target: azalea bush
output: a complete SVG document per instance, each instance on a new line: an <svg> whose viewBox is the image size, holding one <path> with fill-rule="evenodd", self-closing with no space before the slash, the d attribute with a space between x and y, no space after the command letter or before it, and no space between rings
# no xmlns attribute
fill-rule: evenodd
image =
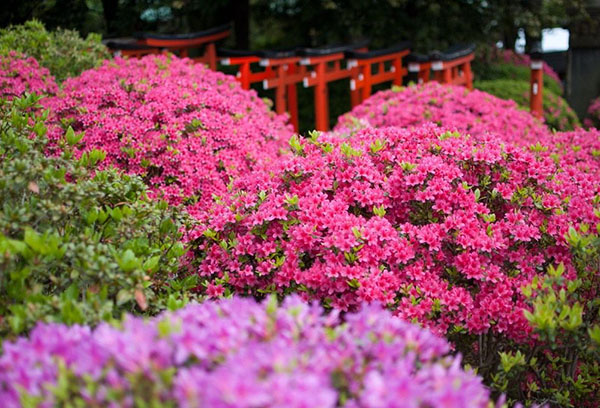
<svg viewBox="0 0 600 408"><path fill-rule="evenodd" d="M512 50L503 50L495 47L483 48L479 47L477 54L477 58L473 61L473 69L478 80L513 80L526 83L530 83L531 73L531 60L528 54L517 54ZM545 62L543 62L543 74L544 88L559 96L563 94L563 87L562 82L558 74Z"/></svg>
<svg viewBox="0 0 600 408"><path fill-rule="evenodd" d="M0 30L0 54L5 55L15 51L34 58L54 76L59 83L67 78L77 76L83 71L100 65L103 60L110 57L108 50L101 42L101 37L97 34L90 34L83 40L77 31L63 29L59 28L52 32L47 31L42 23L36 20L31 20L22 25L11 26Z"/></svg>
<svg viewBox="0 0 600 408"><path fill-rule="evenodd" d="M279 308L274 297L260 304L251 300L238 298L190 305L175 312L166 313L148 321L128 316L119 327L103 324L94 330L83 326L38 325L29 337L6 343L0 359L0 396L5 407L36 406L40 404L81 406L248 407L391 407L402 401L403 406L489 407L489 392L474 373L461 370L459 357L449 356L449 343L425 330L395 318L388 312L376 307L368 307L340 319L336 313L324 314L320 307L304 303L297 297L289 297Z"/></svg>
<svg viewBox="0 0 600 408"><path fill-rule="evenodd" d="M17 52L11 52L6 55L0 55L0 97L4 99L10 99L20 96L25 93L50 94L55 94L58 89L54 79L46 68L40 67L37 61L31 57L27 57Z"/></svg>
<svg viewBox="0 0 600 408"><path fill-rule="evenodd" d="M600 97L593 100L587 110L587 116L584 122L587 128L600 128Z"/></svg>
<svg viewBox="0 0 600 408"><path fill-rule="evenodd" d="M75 160L72 149L84 135L70 130L60 142L61 154L46 156L48 141L46 137L48 112L40 112L39 97L30 95L0 104L0 231L0 336L27 331L38 321L74 323L92 323L120 316L121 312L154 313L185 300L186 288L195 287L195 281L188 278L186 263L183 258L185 247L181 240L185 228L190 222L185 216L164 202L152 201L147 198L146 187L139 177L125 175L115 169L97 170L97 164L103 160L105 153L99 150L90 150Z"/></svg>
<svg viewBox="0 0 600 408"><path fill-rule="evenodd" d="M222 198L202 220L196 244L201 263L199 273L208 283L207 292L213 296L228 288L246 294L298 292L345 311L365 302L381 301L402 318L419 322L443 335L501 333L520 342L529 338L531 330L522 311L528 307L520 289L554 263L565 263L567 278L575 275L565 235L571 225L596 225L598 218L594 212L599 200L597 175L561 166L538 144L530 150L499 142L493 136L467 137L431 125L412 129L389 128L360 130L348 139L315 133L310 141L292 140L293 153L263 171L257 171L236 181L231 195Z"/></svg>
<svg viewBox="0 0 600 408"><path fill-rule="evenodd" d="M344 133L364 127L379 127L390 126L411 127L430 122L435 123L442 127L454 130L477 137L488 134L494 134L504 142L528 145L547 138L550 133L546 126L527 112L520 109L514 101L505 100L478 90L470 91L463 87L444 85L434 82L416 85L378 92L356 107L350 112L340 117L335 130Z"/></svg>
<svg viewBox="0 0 600 408"><path fill-rule="evenodd" d="M565 131L572 130L581 125L576 114L564 99L548 89L543 89L543 111L545 124L554 130ZM529 82L503 79L499 80L477 81L473 84L475 88L503 99L510 99L514 101L523 109L529 110L530 100L530 87Z"/></svg>
<svg viewBox="0 0 600 408"><path fill-rule="evenodd" d="M65 81L62 93L45 103L55 111L56 125L50 133L53 138L61 137L69 126L76 130L85 132L85 136L76 148L76 156L92 149L103 149L107 154L105 164L118 167L131 174L137 174L152 188L154 196L160 196L172 203L186 202L190 214L226 192L231 178L247 172L260 163L276 160L282 147L286 147L293 130L285 117L275 115L255 93L243 90L233 77L212 71L187 59L161 55L129 60L117 58L96 69L84 72L80 77Z"/></svg>

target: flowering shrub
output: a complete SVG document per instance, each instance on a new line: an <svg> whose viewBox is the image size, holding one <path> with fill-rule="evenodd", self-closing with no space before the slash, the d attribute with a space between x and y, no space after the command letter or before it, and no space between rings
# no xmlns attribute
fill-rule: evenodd
<svg viewBox="0 0 600 408"><path fill-rule="evenodd" d="M587 130L581 128L570 132L557 132L552 134L546 143L549 147L549 151L553 152L553 159L561 161L563 167L569 167L573 166L586 173L594 174L600 178L600 130L594 128Z"/></svg>
<svg viewBox="0 0 600 408"><path fill-rule="evenodd" d="M22 53L29 57L33 57L54 76L58 82L62 82L68 77L78 76L83 71L98 66L105 59L110 57L108 50L101 42L101 37L97 34L90 34L83 40L77 31L58 28L56 31L48 32L42 23L36 20L31 20L22 25L11 26L7 28L0 29L0 54L7 54L14 51Z"/></svg>
<svg viewBox="0 0 600 408"><path fill-rule="evenodd" d="M401 400L404 406L487 407L489 402L488 392L477 376L460 368L460 359L446 355L450 349L448 343L425 330L392 317L390 313L375 307L367 307L355 314L347 314L342 325L336 314L324 315L321 307L308 305L291 296L278 308L274 298L260 304L240 298L190 305L176 312L164 314L149 321L127 316L120 329L104 324L93 330L82 326L38 325L28 338L4 343L0 364L0 396L5 407L19 407L22 401L28 401L30 406L67 403L78 405L128 407L132 406L227 407L393 407Z"/></svg>
<svg viewBox="0 0 600 408"><path fill-rule="evenodd" d="M545 123L552 129L563 131L572 130L580 125L577 115L563 98L554 94L551 90L543 89L543 110ZM529 82L510 80L492 80L490 81L476 81L473 86L480 90L491 94L503 99L511 99L524 109L529 111L530 99L530 91Z"/></svg>
<svg viewBox="0 0 600 408"><path fill-rule="evenodd" d="M479 47L477 57L473 63L473 68L477 78L480 80L514 80L522 82L529 83L531 75L531 60L528 54L518 54L511 50L502 50L495 47ZM558 75L545 61L543 64L544 80L544 89L550 90L554 95L563 95L563 89L562 81Z"/></svg>
<svg viewBox="0 0 600 408"><path fill-rule="evenodd" d="M0 98L11 99L26 93L53 94L57 92L57 87L52 76L46 68L40 67L35 59L30 57L26 57L16 52L12 52L4 56L0 55Z"/></svg>
<svg viewBox="0 0 600 408"><path fill-rule="evenodd" d="M86 71L79 77L65 81L63 93L47 102L55 111L62 125L53 130L52 135L59 138L68 124L78 131L86 131L77 154L95 148L107 151L106 165L114 165L128 172L142 176L155 192L173 203L178 203L185 199L192 214L195 206L201 208L218 196L226 193L230 177L245 173L257 163L275 159L292 133L291 126L286 125L282 116L275 116L253 92L244 91L232 77L208 69L187 59L161 55L127 60L118 58L97 69Z"/></svg>
<svg viewBox="0 0 600 408"><path fill-rule="evenodd" d="M447 129L453 129L477 137L488 134L496 134L502 141L526 145L545 139L550 132L544 125L527 112L520 110L514 102L501 99L481 91L469 91L463 87L442 85L436 82L432 82L425 84L378 92L348 113L339 118L336 130L340 131L367 126L377 127L392 126L409 127L432 121Z"/></svg>
<svg viewBox="0 0 600 408"><path fill-rule="evenodd" d="M500 143L492 136L464 137L432 125L411 129L389 128L360 130L347 141L334 135L315 135L306 143L292 138L293 154L266 169L241 178L234 183L234 190L201 219L207 226L196 242L202 262L199 273L209 281L207 293L217 295L229 286L243 293L298 292L344 310L363 302L381 301L403 318L418 321L442 333L504 333L514 339L525 340L531 331L523 314L525 303L520 289L552 263L565 263L568 277L574 274L564 236L572 223L594 225L599 222L593 210L599 199L597 176L562 167L538 146L532 151Z"/></svg>
<svg viewBox="0 0 600 408"><path fill-rule="evenodd" d="M531 59L529 55L525 54L518 54L511 50L502 50L501 56L500 58L503 62L512 64L518 66L524 66L529 68L531 65ZM551 78L556 82L560 84L561 82L559 75L545 62L543 62L543 71L545 75Z"/></svg>
<svg viewBox="0 0 600 408"><path fill-rule="evenodd" d="M587 116L584 122L585 126L589 128L600 128L600 97L593 100L588 108L587 112Z"/></svg>
<svg viewBox="0 0 600 408"><path fill-rule="evenodd" d="M37 108L38 97L30 95L10 102L0 101L0 315L0 337L29 330L37 321L58 321L68 323L93 323L118 316L124 311L143 313L155 313L183 300L187 289L196 285L194 280L187 277L182 257L185 251L180 232L188 221L181 213L162 202L147 200L145 183L137 177L124 175L113 169L98 172L96 164L105 156L101 151L91 151L76 160L72 157L72 148L83 135L69 131L61 143L61 154L48 158L44 152L47 146L45 121L47 113L41 114Z"/></svg>

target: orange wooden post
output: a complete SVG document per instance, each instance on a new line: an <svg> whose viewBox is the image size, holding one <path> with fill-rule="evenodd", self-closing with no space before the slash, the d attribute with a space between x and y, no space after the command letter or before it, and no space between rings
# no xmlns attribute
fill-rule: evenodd
<svg viewBox="0 0 600 408"><path fill-rule="evenodd" d="M417 84L421 84L429 81L431 66L429 56L422 54L415 53L411 53L404 59L407 63L407 69L410 81L416 79Z"/></svg>
<svg viewBox="0 0 600 408"><path fill-rule="evenodd" d="M434 72L434 77L436 81L445 84L462 85L472 90L472 82L473 78L470 64L474 57L475 45L458 45L450 48L444 52L435 52L430 55L431 61L431 67Z"/></svg>
<svg viewBox="0 0 600 408"><path fill-rule="evenodd" d="M418 77L419 79L419 83L426 83L430 81L431 66L431 62L420 63L419 73Z"/></svg>
<svg viewBox="0 0 600 408"><path fill-rule="evenodd" d="M261 71L253 70L252 66L258 64L261 60L262 51L233 50L220 48L217 53L221 64L227 66L238 66L238 70L236 78L241 84L243 89L250 89L251 84L255 83L262 82L266 79L274 77L275 73L270 65Z"/></svg>
<svg viewBox="0 0 600 408"><path fill-rule="evenodd" d="M306 67L313 67L309 75L305 76L303 83L304 87L314 87L315 115L315 126L316 130L323 131L329 130L329 114L328 83L334 81L342 79L350 79L354 71L354 67L348 65L343 69L341 63L344 59L346 51L353 50L366 50L366 43L363 44L333 46L317 48L305 48L298 51L299 55L305 56L300 60L300 64ZM351 98L357 98L351 92Z"/></svg>
<svg viewBox="0 0 600 408"><path fill-rule="evenodd" d="M305 67L299 66L300 57L294 56L294 51L277 51L273 52L263 51L264 58L260 60L260 65L267 67L272 67L274 75L263 80L263 89L275 89L275 106L276 112L281 114L287 111L290 116L290 121L293 125L295 130L298 131L298 118L297 103L296 84L303 81L306 72Z"/></svg>
<svg viewBox="0 0 600 408"><path fill-rule="evenodd" d="M373 85L390 82L396 85L402 85L403 77L408 73L406 69L402 67L402 58L409 54L409 42L404 42L394 47L367 52L355 51L347 51L345 54L348 59L348 66L352 67L351 94L351 102L353 107L367 98L371 95ZM373 74L373 65L377 65L377 72ZM386 64L389 64L389 69L386 70Z"/></svg>
<svg viewBox="0 0 600 408"><path fill-rule="evenodd" d="M543 118L543 64L541 51L537 50L530 54L531 58L531 70L530 93L530 110L532 114L539 118Z"/></svg>
<svg viewBox="0 0 600 408"><path fill-rule="evenodd" d="M203 56L195 58L196 61L206 63L210 69L216 70L217 58L215 42L223 39L229 36L230 32L230 25L224 25L199 32L184 34L165 35L144 33L137 34L138 42L141 44L152 47L164 49L177 53L182 57L187 57L191 48L204 48Z"/></svg>
<svg viewBox="0 0 600 408"><path fill-rule="evenodd" d="M326 74L326 62L318 62L315 67L314 71L316 75L316 79L314 93L315 115L315 124L316 130L323 131L329 130L329 117L328 94L328 88L325 76Z"/></svg>

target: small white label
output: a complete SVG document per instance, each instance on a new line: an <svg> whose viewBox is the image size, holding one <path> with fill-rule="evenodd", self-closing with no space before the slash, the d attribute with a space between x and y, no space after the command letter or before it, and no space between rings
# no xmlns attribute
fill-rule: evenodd
<svg viewBox="0 0 600 408"><path fill-rule="evenodd" d="M114 52L114 56L117 57L122 57L122 53L121 50L118 50Z"/></svg>
<svg viewBox="0 0 600 408"><path fill-rule="evenodd" d="M349 60L347 64L347 68L350 69L354 67L358 66L358 64L357 60Z"/></svg>
<svg viewBox="0 0 600 408"><path fill-rule="evenodd" d="M391 66L390 68L390 72L396 72L396 67L395 66Z"/></svg>
<svg viewBox="0 0 600 408"><path fill-rule="evenodd" d="M310 65L310 58L304 58L300 60L300 64L303 65Z"/></svg>
<svg viewBox="0 0 600 408"><path fill-rule="evenodd" d="M541 61L536 60L531 62L531 69L538 70L542 69L543 67L543 62Z"/></svg>
<svg viewBox="0 0 600 408"><path fill-rule="evenodd" d="M356 90L356 83L354 79L353 78L350 82L350 88L352 91Z"/></svg>
<svg viewBox="0 0 600 408"><path fill-rule="evenodd" d="M288 64L284 64L283 66L283 70L286 71L290 70L289 69L289 65Z"/></svg>
<svg viewBox="0 0 600 408"><path fill-rule="evenodd" d="M315 71L312 71L311 73L311 77L314 78L316 78L317 75Z"/></svg>
<svg viewBox="0 0 600 408"><path fill-rule="evenodd" d="M420 65L417 63L409 63L408 66L408 71L413 73L418 72L419 72L420 68Z"/></svg>
<svg viewBox="0 0 600 408"><path fill-rule="evenodd" d="M303 84L304 88L308 88L309 86L308 82L308 78L304 77L306 78L303 78Z"/></svg>
<svg viewBox="0 0 600 408"><path fill-rule="evenodd" d="M231 65L230 64L230 58L224 58L221 60L221 64L227 66Z"/></svg>
<svg viewBox="0 0 600 408"><path fill-rule="evenodd" d="M239 78L241 77L241 72L238 71L236 74L236 77Z"/></svg>
<svg viewBox="0 0 600 408"><path fill-rule="evenodd" d="M538 93L538 84L536 83L534 83L532 89L533 95L537 95Z"/></svg>
<svg viewBox="0 0 600 408"><path fill-rule="evenodd" d="M364 76L363 74L359 74L358 77L359 80L362 81L364 80Z"/></svg>
<svg viewBox="0 0 600 408"><path fill-rule="evenodd" d="M269 60L267 59L261 59L259 63L260 66L265 66L263 67L269 66Z"/></svg>
<svg viewBox="0 0 600 408"><path fill-rule="evenodd" d="M268 80L263 80L263 89L267 90L268 88L269 90L268 85Z"/></svg>
<svg viewBox="0 0 600 408"><path fill-rule="evenodd" d="M432 70L437 71L443 70L443 62L439 61L436 61L432 63Z"/></svg>

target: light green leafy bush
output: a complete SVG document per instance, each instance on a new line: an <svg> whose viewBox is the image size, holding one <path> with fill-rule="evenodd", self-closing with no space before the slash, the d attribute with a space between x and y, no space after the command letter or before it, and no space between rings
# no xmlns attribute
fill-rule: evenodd
<svg viewBox="0 0 600 408"><path fill-rule="evenodd" d="M576 114L564 99L556 94L552 89L544 88L543 93L543 104L544 118L546 123L550 128L561 131L572 130L581 125ZM485 92L492 94L500 98L514 100L517 104L525 109L529 109L529 81L506 79L496 79L498 80L476 81L474 87Z"/></svg>
<svg viewBox="0 0 600 408"><path fill-rule="evenodd" d="M83 154L79 159L73 158L72 147L84 136L68 130L58 152L48 157L45 121L48 113L39 111L38 96L28 95L10 102L0 102L0 227L0 317L0 336L27 331L37 321L52 321L89 324L119 316L124 312L153 314L163 309L179 307L186 300L185 289L196 285L195 279L188 277L183 260L186 249L180 239L190 221L175 209L160 201L146 199L146 186L140 178L123 174L113 169L96 172L95 165L104 158L104 152L95 150Z"/></svg>
<svg viewBox="0 0 600 408"><path fill-rule="evenodd" d="M493 388L529 405L533 403L564 407L597 407L600 390L600 296L600 223L593 229L586 225L580 226L579 231L572 227L566 237L571 246L577 273L576 279L567 278L564 265L549 268L545 277L541 279L535 278L531 284L523 288L523 293L530 299L531 311L526 313L537 340L534 344L508 345L497 348L500 359L497 371L490 376Z"/></svg>
<svg viewBox="0 0 600 408"><path fill-rule="evenodd" d="M84 40L80 37L77 31L62 29L50 32L46 30L43 24L35 19L22 25L11 26L0 30L0 54L6 55L11 51L17 51L35 58L43 66L49 69L59 83L70 77L77 76L83 71L100 65L103 60L110 57L108 50L100 41L101 37L97 34L89 34Z"/></svg>

